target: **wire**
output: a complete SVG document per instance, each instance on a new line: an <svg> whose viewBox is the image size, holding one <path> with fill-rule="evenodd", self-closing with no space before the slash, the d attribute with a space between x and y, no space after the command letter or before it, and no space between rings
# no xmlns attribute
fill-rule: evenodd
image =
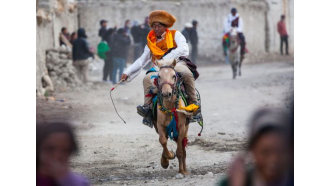
<svg viewBox="0 0 330 186"><path fill-rule="evenodd" d="M126 122L121 116L118 112L112 97L112 92L122 81L118 82L110 91L110 98L111 100L116 113L120 119L124 122L125 125L126 123Z"/></svg>

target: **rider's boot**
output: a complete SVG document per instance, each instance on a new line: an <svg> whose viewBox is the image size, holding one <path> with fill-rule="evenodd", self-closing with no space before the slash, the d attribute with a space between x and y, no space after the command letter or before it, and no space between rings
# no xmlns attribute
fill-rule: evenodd
<svg viewBox="0 0 330 186"><path fill-rule="evenodd" d="M188 103L189 105L194 104L198 106L199 108L194 112L192 117L190 121L192 122L201 120L201 106L199 96L195 88L195 80L192 74L185 73L183 76L184 86L186 93L188 97L189 102Z"/></svg>
<svg viewBox="0 0 330 186"><path fill-rule="evenodd" d="M190 121L193 122L200 122L198 121L202 120L201 107L200 103L196 102L194 104L198 106L199 106L199 107L196 112L194 112Z"/></svg>
<svg viewBox="0 0 330 186"><path fill-rule="evenodd" d="M147 104L143 105L141 105L137 106L137 113L143 117L142 123L152 128L153 128L152 117L152 111L149 105Z"/></svg>

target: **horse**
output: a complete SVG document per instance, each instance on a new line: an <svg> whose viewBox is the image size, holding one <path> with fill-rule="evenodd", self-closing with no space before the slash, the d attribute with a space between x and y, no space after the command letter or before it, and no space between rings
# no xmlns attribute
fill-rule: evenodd
<svg viewBox="0 0 330 186"><path fill-rule="evenodd" d="M161 166L165 169L167 169L169 165L169 160L173 160L176 156L179 162L179 173L185 175L189 174L187 170L186 163L186 154L187 136L189 125L189 113L185 112L180 112L179 107L187 105L182 95L179 90L180 77L174 68L176 65L176 59L172 60L159 60L155 62L159 69L156 86L158 90L157 97L157 108L155 108L157 114L156 118L154 115L155 120L154 124L156 131L159 135L159 141L163 148L163 151L161 157ZM177 144L176 153L168 150L167 145L168 137L174 138Z"/></svg>
<svg viewBox="0 0 330 186"><path fill-rule="evenodd" d="M239 39L237 30L234 28L230 31L229 42L229 60L232 68L233 74L233 79L235 79L238 73L239 76L241 76L241 66L243 58L241 58L240 52L241 48Z"/></svg>

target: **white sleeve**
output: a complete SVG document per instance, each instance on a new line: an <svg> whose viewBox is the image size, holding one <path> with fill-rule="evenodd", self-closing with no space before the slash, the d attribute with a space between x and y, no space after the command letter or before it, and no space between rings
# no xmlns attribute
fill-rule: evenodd
<svg viewBox="0 0 330 186"><path fill-rule="evenodd" d="M135 73L145 66L151 59L150 52L150 50L147 45L146 45L144 49L144 51L142 55L131 65L124 71L124 74L127 74L129 76Z"/></svg>
<svg viewBox="0 0 330 186"><path fill-rule="evenodd" d="M174 39L175 41L177 46L178 47L174 49L169 53L162 58L164 59L177 59L181 56L183 56L187 57L189 54L189 48L185 38L181 32L177 31L176 30Z"/></svg>

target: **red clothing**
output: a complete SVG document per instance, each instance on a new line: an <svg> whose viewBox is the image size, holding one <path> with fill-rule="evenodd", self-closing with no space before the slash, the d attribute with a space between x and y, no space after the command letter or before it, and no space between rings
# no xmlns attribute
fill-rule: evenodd
<svg viewBox="0 0 330 186"><path fill-rule="evenodd" d="M279 21L277 25L277 29L279 34L281 35L279 36L287 36L288 34L287 33L286 26L284 21Z"/></svg>

